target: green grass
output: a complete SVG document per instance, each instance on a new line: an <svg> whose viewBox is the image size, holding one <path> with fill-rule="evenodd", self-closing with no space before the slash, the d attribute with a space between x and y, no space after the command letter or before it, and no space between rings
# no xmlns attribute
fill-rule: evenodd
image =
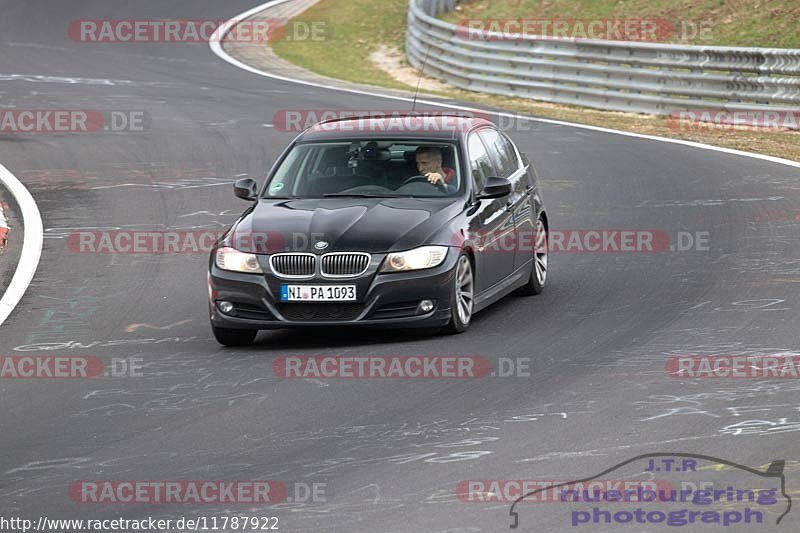
<svg viewBox="0 0 800 533"><path fill-rule="evenodd" d="M274 51L285 59L320 74L356 82L403 89L408 87L395 81L373 65L369 58L370 54L382 43L400 44L404 41L407 19L408 0L382 0L378 2L366 0L323 0L294 20L309 23L323 21L327 23L329 37L322 41L278 41L273 44Z"/></svg>
<svg viewBox="0 0 800 533"><path fill-rule="evenodd" d="M554 6L564 6L563 18L611 17L621 15L628 17L666 16L679 12L684 19L710 17L721 25L732 7L741 6L741 16L733 17L731 25L737 28L735 41L722 38L730 29L713 29L719 40L713 44L729 44L775 46L800 46L800 34L797 30L800 9L787 0L760 1L750 0L543 0L479 0L462 6L462 11L446 16L452 20L483 16L489 18L554 16ZM309 23L323 21L329 25L331 37L323 41L279 41L272 44L275 52L285 59L309 70L338 79L389 88L414 90L412 86L402 84L372 64L369 55L383 44L402 50L407 22L407 0L353 0L322 0L295 20ZM538 116L606 127L622 130L702 142L748 151L753 151L800 161L800 133L732 131L720 130L676 131L670 128L665 117L603 111L465 91L454 88L446 93L433 93L456 100L503 108ZM786 9L795 18L780 19L767 30L761 26L780 9ZM540 13L535 6L545 10Z"/></svg>

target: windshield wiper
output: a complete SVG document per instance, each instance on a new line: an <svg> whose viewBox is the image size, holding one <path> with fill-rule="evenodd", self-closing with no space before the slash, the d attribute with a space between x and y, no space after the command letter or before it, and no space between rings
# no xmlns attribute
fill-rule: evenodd
<svg viewBox="0 0 800 533"><path fill-rule="evenodd" d="M345 197L368 198L397 198L397 196L375 195L368 194L350 193L332 193L323 195L323 198L338 197Z"/></svg>

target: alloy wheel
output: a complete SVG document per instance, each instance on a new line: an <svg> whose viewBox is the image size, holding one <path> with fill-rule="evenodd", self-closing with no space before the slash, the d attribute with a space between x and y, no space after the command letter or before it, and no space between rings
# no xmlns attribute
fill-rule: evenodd
<svg viewBox="0 0 800 533"><path fill-rule="evenodd" d="M469 260L465 255L459 259L456 277L456 301L457 309L460 321L465 325L469 323L471 318L473 306L474 282L471 265Z"/></svg>
<svg viewBox="0 0 800 533"><path fill-rule="evenodd" d="M535 271L538 283L543 287L546 281L548 264L548 244L547 231L541 218L537 221L536 232L535 261Z"/></svg>

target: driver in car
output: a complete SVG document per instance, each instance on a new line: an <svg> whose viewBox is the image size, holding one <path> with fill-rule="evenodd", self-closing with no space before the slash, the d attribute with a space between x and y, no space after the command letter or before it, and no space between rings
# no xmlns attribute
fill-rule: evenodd
<svg viewBox="0 0 800 533"><path fill-rule="evenodd" d="M443 156L441 148L433 146L421 146L416 149L416 162L419 173L427 178L429 183L441 188L449 193L456 190L456 185L451 182L455 175L455 170L451 168L443 167Z"/></svg>

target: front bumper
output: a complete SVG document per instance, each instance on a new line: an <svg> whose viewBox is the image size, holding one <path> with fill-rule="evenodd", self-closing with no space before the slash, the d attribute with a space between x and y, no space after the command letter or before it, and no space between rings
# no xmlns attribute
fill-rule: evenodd
<svg viewBox="0 0 800 533"><path fill-rule="evenodd" d="M280 278L272 273L266 256L259 256L259 261L265 274L247 274L225 271L218 268L211 257L208 280L209 285L210 319L213 326L234 329L275 329L296 327L353 325L360 326L442 327L450 321L450 300L458 257L458 250L451 248L444 262L437 267L418 271L394 273L377 273L386 254L373 254L370 266L364 274L355 278L333 279L318 277L296 281ZM320 302L284 303L279 301L281 284L338 285L356 285L357 302L327 303ZM426 313L419 312L415 307L421 300L434 300L434 309ZM224 314L216 304L221 301L234 303L234 312Z"/></svg>

